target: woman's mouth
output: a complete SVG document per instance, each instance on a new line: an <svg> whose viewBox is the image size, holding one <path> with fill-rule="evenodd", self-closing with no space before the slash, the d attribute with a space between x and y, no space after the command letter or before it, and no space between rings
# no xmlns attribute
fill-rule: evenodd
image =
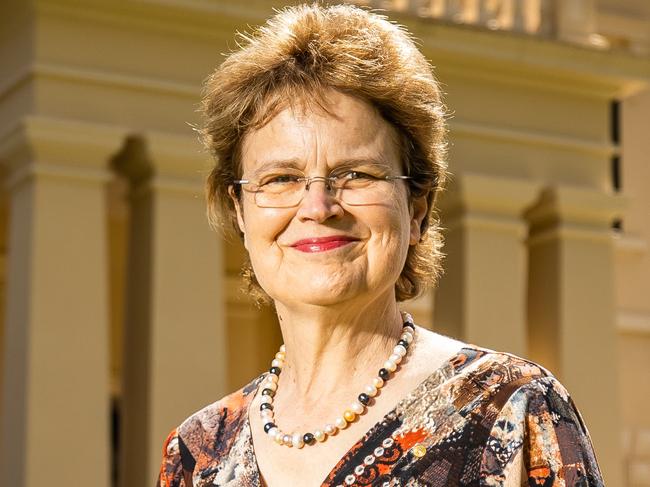
<svg viewBox="0 0 650 487"><path fill-rule="evenodd" d="M309 253L322 252L335 249L341 247L358 240L358 239L352 237L341 235L336 236L322 237L318 237L302 239L293 243L291 247L302 252Z"/></svg>

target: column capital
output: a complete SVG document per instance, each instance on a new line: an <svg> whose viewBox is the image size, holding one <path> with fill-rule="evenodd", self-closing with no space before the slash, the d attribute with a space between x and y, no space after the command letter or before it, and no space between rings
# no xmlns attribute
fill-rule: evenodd
<svg viewBox="0 0 650 487"><path fill-rule="evenodd" d="M0 139L0 164L7 177L7 186L12 187L35 175L54 178L70 179L89 182L104 181L110 177L108 162L111 156L119 150L125 137L125 130L114 126L36 116L30 116L24 118Z"/></svg>
<svg viewBox="0 0 650 487"><path fill-rule="evenodd" d="M518 216L534 201L541 186L539 182L512 178L505 178L466 172L451 177L449 185L440 202L441 210L452 213L462 209L467 212L476 212L494 214L506 216Z"/></svg>
<svg viewBox="0 0 650 487"><path fill-rule="evenodd" d="M136 192L144 188L151 188L194 193L202 191L205 178L211 169L213 163L195 136L149 131L128 138L123 150L113 159L114 167L123 174L134 184ZM146 181L146 187L142 185Z"/></svg>
<svg viewBox="0 0 650 487"><path fill-rule="evenodd" d="M550 220L563 220L582 223L601 225L609 225L612 219L621 216L627 204L627 198L621 194L608 193L591 188L557 185L543 189L536 205L526 212L526 218L534 224L542 224Z"/></svg>
<svg viewBox="0 0 650 487"><path fill-rule="evenodd" d="M188 191L203 190L204 181L214 164L210 156L203 147L195 134L185 135L171 134L149 131L144 134L154 170L155 175L153 185L161 189Z"/></svg>
<svg viewBox="0 0 650 487"><path fill-rule="evenodd" d="M565 237L596 239L608 239L612 237L611 226L612 220L622 215L627 203L627 199L624 195L603 192L596 189L561 185L544 188L536 205L526 212L526 217L531 225L531 237L529 244L538 243L551 237L556 237L560 234Z"/></svg>
<svg viewBox="0 0 650 487"><path fill-rule="evenodd" d="M472 173L463 173L452 177L448 189L443 195L439 203L439 207L444 216L444 226L450 230L460 224L467 225L473 228L489 228L495 230L515 233L523 237L525 233L521 217L525 209L533 203L540 189L540 183L526 180L510 178L504 178Z"/></svg>

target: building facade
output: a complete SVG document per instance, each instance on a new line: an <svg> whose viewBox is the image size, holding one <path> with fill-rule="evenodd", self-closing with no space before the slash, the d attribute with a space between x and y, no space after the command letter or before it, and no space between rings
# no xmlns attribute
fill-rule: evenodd
<svg viewBox="0 0 650 487"><path fill-rule="evenodd" d="M264 21L280 3L269 0L7 0L0 5L0 289L2 293L0 327L0 478L10 486L36 487L46 478L53 484L137 487L154 483L164 436L190 413L237 388L262 371L281 340L273 311L254 307L240 290L239 270L245 254L238 240L211 232L205 217L203 180L212 165L194 135L202 81L234 46L234 32ZM383 11L414 33L441 82L450 112L450 183L439 210L445 235L445 274L434 291L404 306L425 326L476 344L529 357L550 369L569 389L586 419L608 486L650 487L650 419L644 409L650 398L650 146L650 5L644 0L394 0L357 2Z"/></svg>

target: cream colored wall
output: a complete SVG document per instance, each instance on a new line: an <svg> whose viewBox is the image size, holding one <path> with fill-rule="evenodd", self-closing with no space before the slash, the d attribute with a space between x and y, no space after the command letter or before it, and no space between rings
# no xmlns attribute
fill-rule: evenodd
<svg viewBox="0 0 650 487"><path fill-rule="evenodd" d="M650 180L650 166L647 161L650 150L650 91L646 91L626 100L622 105L622 191L629 200L623 218L623 232L617 244L616 262L617 266L616 289L619 335L618 345L620 361L619 365L625 438L624 451L628 486L650 486L650 418L646 412L650 397L650 195L648 187Z"/></svg>
<svg viewBox="0 0 650 487"><path fill-rule="evenodd" d="M81 436L92 436L100 447L90 450L84 442L67 441L45 426L84 418L67 412L33 407L34 398L59 388L96 413L106 413L111 393L126 407L121 486L145 486L155 476L163 435L193 410L238 387L264 368L281 340L272 310L255 310L239 292L238 271L244 254L236 238L225 240L209 233L203 212L201 180L210 164L187 124L195 122L201 82L231 46L233 31L260 22L272 12L270 1L174 3L48 0L33 3L15 0L0 4L0 162L7 182L23 174L26 187L5 184L4 196L16 216L8 224L4 279L11 297L0 341L13 376L10 391L27 390L20 403L2 401L4 461L13 463L12 486L33 486L52 441L62 455L85 455L88 472L61 460L63 479L94 475L96 485L108 485L108 425L91 417L75 425ZM647 291L650 287L647 148L650 103L647 94L628 99L623 106L623 191L627 206L611 192L609 159L616 151L609 134L609 104L615 98L628 96L650 80L647 60L510 35L396 17L410 27L435 65L452 110L450 160L453 178L441 205L447 243L446 273L437 290L406 306L420 323L475 343L532 357L553 369L573 393L588 422L609 485L642 486L650 476L649 426L640 404L650 400ZM47 295L35 294L29 276L51 282L46 260L59 258L48 253L70 235L42 218L57 209L49 218L77 227L91 210L100 224L86 225L76 252L66 250L69 279L52 283L61 294L95 298L96 308L79 307L72 315ZM66 334L58 337L67 359L48 347L51 329L69 330L74 339L89 346L66 350ZM67 376L46 372L68 368L95 387L73 390ZM623 212L624 237L615 241L608 225ZM26 346L40 346L38 355L20 355ZM26 375L25 356L39 377ZM622 394L602 394L602 382ZM33 260L25 249L37 248L40 260ZM584 380L597 375L600 384Z"/></svg>

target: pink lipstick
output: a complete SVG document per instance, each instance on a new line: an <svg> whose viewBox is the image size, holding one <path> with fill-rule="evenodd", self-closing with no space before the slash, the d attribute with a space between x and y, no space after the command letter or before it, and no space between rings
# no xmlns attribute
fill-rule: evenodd
<svg viewBox="0 0 650 487"><path fill-rule="evenodd" d="M324 237L314 238L310 238L304 239L294 242L291 246L299 251L309 253L321 252L330 250L344 246L358 239L352 237L341 235Z"/></svg>

